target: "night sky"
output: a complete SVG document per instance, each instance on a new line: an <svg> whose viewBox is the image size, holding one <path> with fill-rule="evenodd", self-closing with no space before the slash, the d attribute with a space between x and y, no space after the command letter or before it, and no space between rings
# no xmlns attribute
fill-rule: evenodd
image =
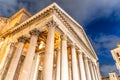
<svg viewBox="0 0 120 80"><path fill-rule="evenodd" d="M82 25L95 50L96 54L98 55L100 66L102 76L108 76L108 72L110 72L114 71L118 72L115 65L115 61L114 61L110 52L110 50L115 48L117 47L116 44L120 43L120 0L0 0L0 16L9 17L20 9L24 7L25 8L30 12L33 14L37 13L38 12L52 3L55 2L63 9L72 17L81 25Z"/></svg>

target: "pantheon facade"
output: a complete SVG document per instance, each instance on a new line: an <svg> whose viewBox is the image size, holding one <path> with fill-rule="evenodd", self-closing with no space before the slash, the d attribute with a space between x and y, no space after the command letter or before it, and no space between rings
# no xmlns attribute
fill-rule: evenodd
<svg viewBox="0 0 120 80"><path fill-rule="evenodd" d="M72 18L62 9L55 3L53 3L39 12L34 15L31 15L28 11L23 8L21 9L10 17L9 18L1 17L0 18L0 71L0 80L101 80L101 75L100 75L98 59L96 54L86 34L85 33L84 29Z"/></svg>

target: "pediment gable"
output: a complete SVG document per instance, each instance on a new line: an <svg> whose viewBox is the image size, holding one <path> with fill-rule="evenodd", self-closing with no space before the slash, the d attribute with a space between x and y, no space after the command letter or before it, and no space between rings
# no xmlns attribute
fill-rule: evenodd
<svg viewBox="0 0 120 80"><path fill-rule="evenodd" d="M32 15L24 8L21 9L10 17L9 19L8 17L7 24L3 30L2 33L6 31L12 27L16 26L20 24L31 17Z"/></svg>
<svg viewBox="0 0 120 80"><path fill-rule="evenodd" d="M62 9L56 4L55 3L55 8L56 6L59 10L59 12L60 14L56 16L62 15L61 16L63 19L63 23L68 27L69 27L70 30L70 27L75 34L76 35L78 36L80 41L82 41L83 45L85 45L85 47L89 50L90 50L92 55L97 58L97 56L88 38L82 26L80 25L71 17Z"/></svg>
<svg viewBox="0 0 120 80"><path fill-rule="evenodd" d="M3 29L7 24L8 18L2 17L0 17L0 33L1 33Z"/></svg>

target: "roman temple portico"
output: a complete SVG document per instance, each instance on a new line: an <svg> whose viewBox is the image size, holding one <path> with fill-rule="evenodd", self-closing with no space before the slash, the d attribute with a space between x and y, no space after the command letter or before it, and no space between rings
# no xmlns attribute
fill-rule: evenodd
<svg viewBox="0 0 120 80"><path fill-rule="evenodd" d="M55 3L54 3L49 6L36 14L32 16L24 9L21 10L9 19L13 20L18 18L21 20L17 20L19 22L15 22L14 20L15 25L11 26L13 22L9 22L8 26L5 27L0 34L0 76L1 80L101 80L101 74L100 76L99 66L97 61L98 59L95 52L94 52L93 48L88 39L83 28L74 20L64 11ZM24 13L24 17L19 17L19 15L23 15Z"/></svg>

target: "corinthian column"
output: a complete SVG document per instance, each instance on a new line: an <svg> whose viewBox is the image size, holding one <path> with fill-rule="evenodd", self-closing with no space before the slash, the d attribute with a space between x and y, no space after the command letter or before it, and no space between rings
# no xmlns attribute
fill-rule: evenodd
<svg viewBox="0 0 120 80"><path fill-rule="evenodd" d="M15 50L15 44L14 43L10 43L9 46L10 50L9 48L7 58L5 62L6 62L3 69L2 68L2 72L0 76L0 80L4 80L8 71L8 69L10 65L10 63L12 59L11 59L13 55L13 51Z"/></svg>
<svg viewBox="0 0 120 80"><path fill-rule="evenodd" d="M85 68L86 70L87 80L92 80L92 77L90 71L90 66L88 62L88 58L86 56L84 57L85 61Z"/></svg>
<svg viewBox="0 0 120 80"><path fill-rule="evenodd" d="M93 67L95 75L96 80L100 80L98 78L97 72L95 66L95 64L93 64Z"/></svg>
<svg viewBox="0 0 120 80"><path fill-rule="evenodd" d="M96 67L99 79L99 80L103 79L101 77L99 66L99 63L97 61L96 65L97 63Z"/></svg>
<svg viewBox="0 0 120 80"><path fill-rule="evenodd" d="M73 76L73 80L80 80L79 77L80 79L79 75L79 71L78 73L79 69L78 71L78 66L77 62L78 64L77 59L76 53L75 44L73 42L71 45L71 49L72 61L72 70Z"/></svg>
<svg viewBox="0 0 120 80"><path fill-rule="evenodd" d="M47 24L48 28L48 32L47 36L46 47L44 59L43 69L42 73L43 71L43 80L52 80L52 75L53 67L53 63L54 49L54 36L55 26L56 26L55 22L52 21Z"/></svg>
<svg viewBox="0 0 120 80"><path fill-rule="evenodd" d="M15 74L15 70L16 71L19 60L22 53L22 52L24 45L24 44L27 39L27 38L28 37L22 36L18 38L18 42L19 42L16 50L11 62L7 75L5 79L6 80L13 80Z"/></svg>
<svg viewBox="0 0 120 80"><path fill-rule="evenodd" d="M73 78L72 69L71 60L68 64L68 68L69 76L69 80L72 80Z"/></svg>
<svg viewBox="0 0 120 80"><path fill-rule="evenodd" d="M93 68L92 61L89 61L90 67L92 78L92 80L96 80L95 77L94 69Z"/></svg>
<svg viewBox="0 0 120 80"><path fill-rule="evenodd" d="M57 61L56 74L56 80L60 80L60 57L61 59L60 52L60 48L57 48Z"/></svg>
<svg viewBox="0 0 120 80"><path fill-rule="evenodd" d="M83 54L79 49L78 51L79 63L81 76L81 80L88 80L86 78L85 67L84 63Z"/></svg>
<svg viewBox="0 0 120 80"><path fill-rule="evenodd" d="M40 58L39 54L35 54L35 57L33 61L31 73L30 78L30 80L37 80L38 74L38 70L39 66Z"/></svg>
<svg viewBox="0 0 120 80"><path fill-rule="evenodd" d="M32 67L33 60L35 53L35 49L38 37L38 36L40 33L40 31L35 28L36 29L34 29L31 31L30 32L31 37L30 42L29 48L28 49L27 54L24 61L21 73L18 80L24 80L22 79L26 80L30 80L30 74Z"/></svg>
<svg viewBox="0 0 120 80"><path fill-rule="evenodd" d="M67 47L67 39L66 35L62 35L61 38L61 47L62 51L60 52L62 52L61 61L61 80L68 80L68 60Z"/></svg>

